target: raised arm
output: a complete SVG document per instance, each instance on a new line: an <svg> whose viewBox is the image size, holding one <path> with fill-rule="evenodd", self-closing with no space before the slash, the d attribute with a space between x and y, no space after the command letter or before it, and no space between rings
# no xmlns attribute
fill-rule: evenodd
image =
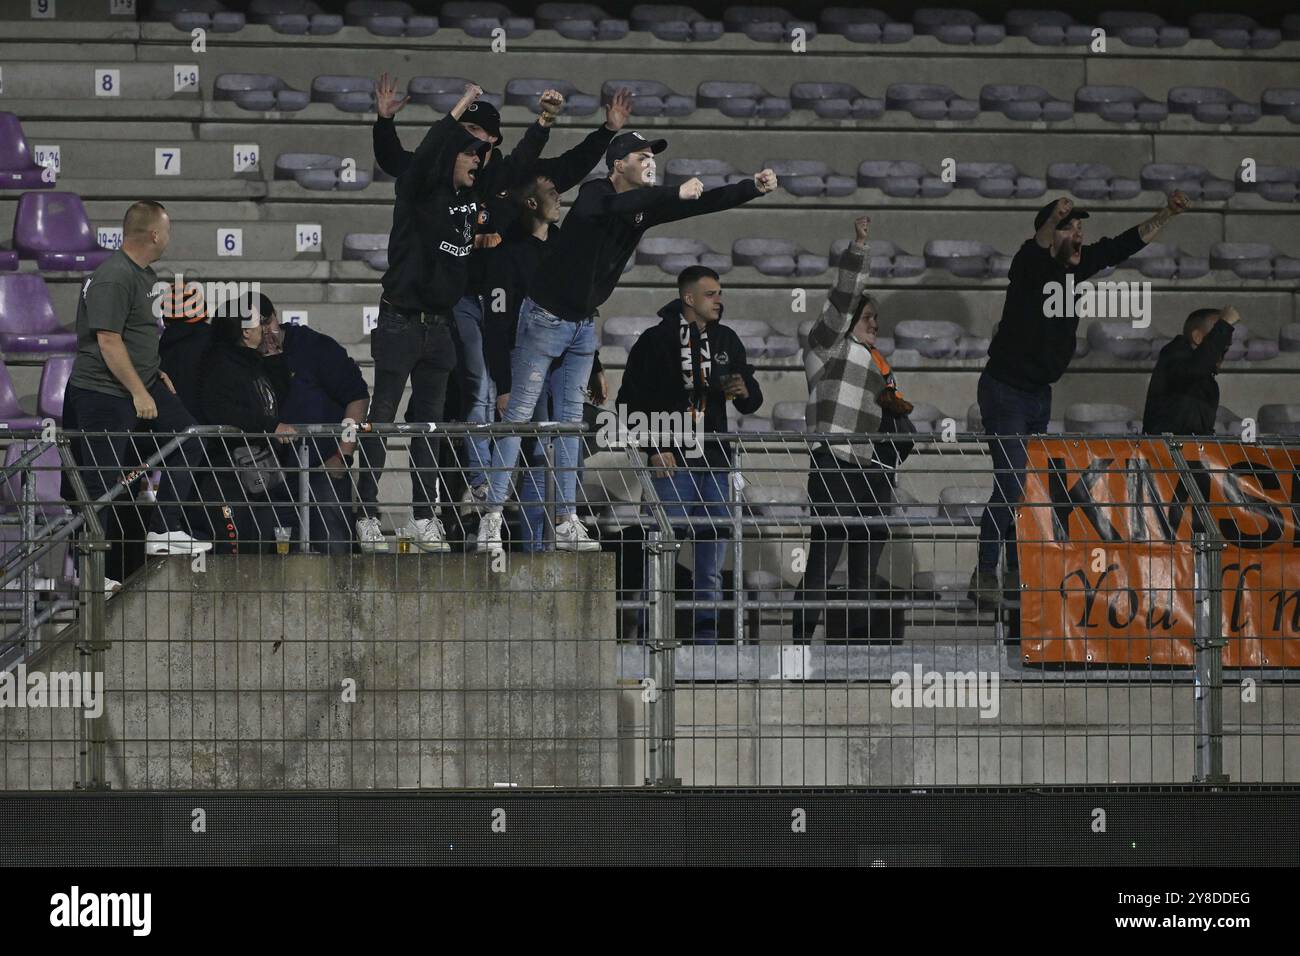
<svg viewBox="0 0 1300 956"><path fill-rule="evenodd" d="M693 179L679 187L679 195L659 205L647 212L646 223L651 226L666 223L733 208L774 190L777 185L777 177L771 169L764 169L750 179L702 192L699 179Z"/></svg>
<svg viewBox="0 0 1300 956"><path fill-rule="evenodd" d="M848 333L869 275L869 260L867 254L867 246L870 217L863 215L854 220L855 239L840 255L836 282L828 294L820 314L809 333L809 346L814 349L830 348Z"/></svg>
<svg viewBox="0 0 1300 956"><path fill-rule="evenodd" d="M1185 194L1179 189L1168 195L1167 204L1152 217L1137 226L1138 233L1143 243L1150 243L1169 220L1190 208L1190 202Z"/></svg>
<svg viewBox="0 0 1300 956"><path fill-rule="evenodd" d="M581 143L556 157L539 160L533 174L548 177L555 185L558 192L563 193L579 184L588 173L601 161L612 137L625 125L631 109L631 96L627 89L619 89L606 107L606 119L604 124L591 132Z"/></svg>
<svg viewBox="0 0 1300 956"><path fill-rule="evenodd" d="M1189 355L1169 363L1166 367L1166 373L1170 382L1179 385L1203 379L1213 371L1231 343L1234 327L1241 318L1235 307L1227 306L1221 311L1219 319Z"/></svg>

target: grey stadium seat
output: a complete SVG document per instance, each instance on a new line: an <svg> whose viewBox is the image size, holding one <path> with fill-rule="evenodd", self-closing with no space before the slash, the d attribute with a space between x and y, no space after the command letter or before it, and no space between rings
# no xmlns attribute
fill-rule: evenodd
<svg viewBox="0 0 1300 956"><path fill-rule="evenodd" d="M1087 328L1087 340L1094 350L1116 358L1132 361L1144 361L1152 357L1165 342L1156 340L1149 329L1137 329L1129 322L1092 321Z"/></svg>
<svg viewBox="0 0 1300 956"><path fill-rule="evenodd" d="M1289 323L1282 326L1279 333L1279 346L1282 351L1291 352L1300 352L1300 323Z"/></svg>
<svg viewBox="0 0 1300 956"><path fill-rule="evenodd" d="M217 76L214 85L213 100L230 100L243 109L255 111L296 111L305 108L310 103L310 92L291 89L281 78L268 74L227 73Z"/></svg>
<svg viewBox="0 0 1300 956"><path fill-rule="evenodd" d="M605 80L601 88L601 103L607 106L620 88L626 88L632 96L632 115L637 116L664 116L677 117L689 115L695 111L696 104L693 96L677 93L665 84L655 80Z"/></svg>
<svg viewBox="0 0 1300 956"><path fill-rule="evenodd" d="M1242 433L1243 418L1221 404L1216 411L1216 419L1214 429L1216 436L1240 438Z"/></svg>
<svg viewBox="0 0 1300 956"><path fill-rule="evenodd" d="M965 329L953 322L942 320L903 320L894 326L894 336L896 347L902 349L914 349L926 358L945 358L957 355L959 348L959 341L965 334Z"/></svg>
<svg viewBox="0 0 1300 956"><path fill-rule="evenodd" d="M1061 11L1033 9L1010 10L1004 19L1008 35L1027 37L1033 44L1045 46L1068 46L1087 45L1092 41L1092 25L1078 23L1068 14Z"/></svg>
<svg viewBox="0 0 1300 956"><path fill-rule="evenodd" d="M1115 177L1110 167L1104 164L1091 164L1067 162L1050 164L1047 171L1046 184L1048 188L1067 190L1080 199L1127 199L1136 197L1142 191L1140 180Z"/></svg>
<svg viewBox="0 0 1300 956"><path fill-rule="evenodd" d="M359 169L355 170L355 182L344 182L340 175L343 163L342 158L331 154L297 153L282 153L276 158L274 176L277 180L292 179L305 188L315 190L357 190L366 188L371 180L371 172Z"/></svg>
<svg viewBox="0 0 1300 956"><path fill-rule="evenodd" d="M958 340L955 358L977 358L987 355L991 342L991 337L964 335Z"/></svg>
<svg viewBox="0 0 1300 956"><path fill-rule="evenodd" d="M438 30L438 18L417 13L410 3L400 0L349 0L345 8L344 17L345 25L364 26L371 34L393 37L422 37L431 35Z"/></svg>
<svg viewBox="0 0 1300 956"><path fill-rule="evenodd" d="M799 19L784 9L776 6L753 6L744 5L725 8L723 21L727 30L733 32L742 32L751 39L762 42L779 42L789 39L796 28L803 28L805 39L812 40L816 33L816 26L813 22Z"/></svg>
<svg viewBox="0 0 1300 956"><path fill-rule="evenodd" d="M1139 174L1144 189L1155 190L1166 194L1176 189L1184 191L1191 200L1227 200L1236 191L1232 181L1215 177L1203 167L1192 164L1175 164L1154 163L1143 166Z"/></svg>
<svg viewBox="0 0 1300 956"><path fill-rule="evenodd" d="M985 111L1000 111L1010 119L1024 121L1040 121L1053 122L1067 120L1073 117L1073 107L1069 102L1055 98L1041 87L1032 85L989 84L982 87L979 100L981 109Z"/></svg>
<svg viewBox="0 0 1300 956"><path fill-rule="evenodd" d="M1140 47L1174 47L1186 44L1191 35L1186 27L1171 25L1157 14L1131 11L1111 11L1100 14L1099 23L1110 35L1117 35L1126 45Z"/></svg>
<svg viewBox="0 0 1300 956"><path fill-rule="evenodd" d="M268 24L275 32L299 35L304 34L327 35L339 32L343 26L343 18L340 14L327 13L313 0L252 0L248 12L248 22Z"/></svg>
<svg viewBox="0 0 1300 956"><path fill-rule="evenodd" d="M596 112L600 105L599 96L582 92L566 80L521 78L509 80L506 84L504 102L508 105L522 106L540 115L539 97L546 89L555 89L565 97L564 115L587 116Z"/></svg>
<svg viewBox="0 0 1300 956"><path fill-rule="evenodd" d="M740 432L764 433L773 431L770 418L759 416L742 416L735 423L736 430Z"/></svg>
<svg viewBox="0 0 1300 956"><path fill-rule="evenodd" d="M831 119L877 119L884 113L885 104L883 99L864 96L857 88L849 84L832 82L802 82L791 85L790 97L793 109L812 109L819 117Z"/></svg>
<svg viewBox="0 0 1300 956"><path fill-rule="evenodd" d="M894 499L889 508L891 514L907 517L913 519L940 518L940 505L936 502L921 502L903 487L895 489ZM923 575L931 575L935 572L920 572L913 577L913 589L915 593L917 581ZM927 582L927 587L931 586L932 578L927 577L923 579Z"/></svg>
<svg viewBox="0 0 1300 956"><path fill-rule="evenodd" d="M820 274L825 271L827 262L825 258L814 255L801 248L798 243L786 239L744 238L734 242L732 252L732 259L736 265L749 265L765 275L786 276L794 275L807 276Z"/></svg>
<svg viewBox="0 0 1300 956"><path fill-rule="evenodd" d="M949 8L920 8L913 12L913 24L917 34L933 36L943 43L968 45L972 44L983 45L1000 43L1006 37L1006 29L1003 25L987 23L973 11Z"/></svg>
<svg viewBox="0 0 1300 956"><path fill-rule="evenodd" d="M666 185L680 185L692 178L700 178L706 190L729 184L749 177L737 170L731 164L720 160L679 158L670 160L666 165L664 181Z"/></svg>
<svg viewBox="0 0 1300 956"><path fill-rule="evenodd" d="M1041 196L1046 190L1046 182L1039 178L1022 175L1014 165L1007 163L960 163L956 164L956 185L960 188L974 188L978 194L987 198L1029 198Z"/></svg>
<svg viewBox="0 0 1300 956"><path fill-rule="evenodd" d="M155 0L151 5L150 20L171 22L177 29L189 32L195 29L202 29L216 33L237 32L245 26L246 20L244 13L229 10L220 0Z"/></svg>
<svg viewBox="0 0 1300 956"><path fill-rule="evenodd" d="M410 80L407 91L413 102L430 106L440 113L449 112L459 100L469 80L462 77L428 76L417 76ZM504 102L503 95L485 92L481 99L500 109Z"/></svg>
<svg viewBox="0 0 1300 956"><path fill-rule="evenodd" d="M1263 434L1273 434L1293 436L1300 435L1300 404L1265 404L1259 408L1257 416L1258 433Z"/></svg>
<svg viewBox="0 0 1300 956"><path fill-rule="evenodd" d="M1240 191L1255 192L1266 200L1278 202L1294 202L1300 198L1300 169L1292 167L1259 165L1255 169L1253 182L1242 181L1243 169L1237 168L1236 188Z"/></svg>
<svg viewBox="0 0 1300 956"><path fill-rule="evenodd" d="M1209 39L1224 49L1269 49L1281 43L1282 30L1263 27L1251 17L1242 14L1216 13L1195 13L1189 19L1188 24L1192 38Z"/></svg>
<svg viewBox="0 0 1300 956"><path fill-rule="evenodd" d="M375 107L375 81L371 77L357 76L323 75L313 78L311 90L311 100L315 102L324 102L331 103L341 110L349 112L366 112L373 111Z"/></svg>
<svg viewBox="0 0 1300 956"><path fill-rule="evenodd" d="M1134 268L1149 278L1170 279L1181 278L1185 279L1198 278L1208 274L1210 268L1208 258L1191 256L1185 253L1176 245L1154 242L1147 245L1122 265L1130 268Z"/></svg>
<svg viewBox="0 0 1300 956"><path fill-rule="evenodd" d="M630 350L642 333L658 324L661 319L657 316L611 316L603 321L601 331L601 341L603 345L615 346Z"/></svg>
<svg viewBox="0 0 1300 956"><path fill-rule="evenodd" d="M1286 116L1291 122L1300 123L1300 89L1294 88L1271 88L1265 90L1261 96L1261 109L1264 114Z"/></svg>
<svg viewBox="0 0 1300 956"><path fill-rule="evenodd" d="M922 165L911 161L867 160L860 164L858 170L858 183L860 187L879 189L888 196L907 197L936 198L945 196L952 192L955 185L929 173Z"/></svg>
<svg viewBox="0 0 1300 956"><path fill-rule="evenodd" d="M1075 96L1075 109L1079 112L1093 112L1110 122L1125 122L1156 123L1164 121L1168 115L1168 108L1166 104L1152 99L1133 86L1084 85L1077 90Z"/></svg>
<svg viewBox="0 0 1300 956"><path fill-rule="evenodd" d="M722 21L709 20L692 8L681 5L639 4L632 8L629 18L632 30L651 32L658 39L675 42L688 41L709 41L718 39L725 33Z"/></svg>
<svg viewBox="0 0 1300 956"><path fill-rule="evenodd" d="M1230 269L1242 278L1290 280L1300 278L1300 260L1279 254L1270 243L1218 243L1211 247L1209 258L1211 267L1215 269Z"/></svg>
<svg viewBox="0 0 1300 956"><path fill-rule="evenodd" d="M983 434L983 429L982 414L978 402L974 402L969 406L966 418L966 430L972 434Z"/></svg>
<svg viewBox="0 0 1300 956"><path fill-rule="evenodd" d="M974 523L979 521L990 497L991 488L977 486L955 486L942 489L939 496L941 514L952 521L967 521Z"/></svg>
<svg viewBox="0 0 1300 956"><path fill-rule="evenodd" d="M799 341L796 337L773 334L768 336L764 340L764 354L770 358L792 357L798 354L800 347Z"/></svg>
<svg viewBox="0 0 1300 956"><path fill-rule="evenodd" d="M963 240L932 240L927 242L923 252L928 268L944 270L958 276L970 278L983 278L993 274L991 258L999 254L997 250L987 243Z"/></svg>
<svg viewBox="0 0 1300 956"><path fill-rule="evenodd" d="M824 31L839 34L853 42L895 44L909 42L914 37L914 26L910 23L894 21L882 11L872 8L828 7L821 13L821 23Z"/></svg>
<svg viewBox="0 0 1300 956"><path fill-rule="evenodd" d="M627 35L629 27L628 20L610 17L603 9L591 4L565 3L541 3L535 11L535 19L538 26L554 30L564 37L571 39L604 41L621 39Z"/></svg>
<svg viewBox="0 0 1300 956"><path fill-rule="evenodd" d="M1199 121L1216 124L1226 123L1243 124L1254 122L1260 118L1261 110L1259 105L1244 101L1225 88L1181 86L1171 88L1168 92L1168 105L1171 112L1191 114Z"/></svg>
<svg viewBox="0 0 1300 956"><path fill-rule="evenodd" d="M935 405L923 402L913 402L913 410L909 417L918 432L931 433L940 429L942 421L949 417Z"/></svg>
<svg viewBox="0 0 1300 956"><path fill-rule="evenodd" d="M836 174L825 162L813 160L778 160L766 159L761 167L771 169L777 174L780 184L794 196L823 196L838 197L850 195L857 190L856 178Z"/></svg>
<svg viewBox="0 0 1300 956"><path fill-rule="evenodd" d="M1109 403L1078 403L1068 406L1065 413L1064 428L1067 433L1092 433L1110 435L1119 435L1140 432L1140 416L1132 409L1124 405Z"/></svg>
<svg viewBox="0 0 1300 956"><path fill-rule="evenodd" d="M808 497L806 488L785 485L769 484L748 484L744 490L744 499L750 512L766 517L792 519L798 520L808 514ZM805 431L804 427L781 427L774 415L772 428L776 431ZM798 418L802 422L802 412Z"/></svg>
<svg viewBox="0 0 1300 956"><path fill-rule="evenodd" d="M699 239L645 236L637 247L635 258L636 264L656 265L665 273L675 276L689 266L703 265L723 275L732 269L733 264L729 254L715 252Z"/></svg>
<svg viewBox="0 0 1300 956"><path fill-rule="evenodd" d="M1281 351L1277 338L1250 337L1245 340L1245 353L1243 357L1247 362L1256 362L1269 361L1278 357Z"/></svg>
<svg viewBox="0 0 1300 956"><path fill-rule="evenodd" d="M790 101L786 98L774 96L756 83L744 81L706 81L698 86L696 101L700 107L715 108L727 116L738 117L783 118L790 113Z"/></svg>
<svg viewBox="0 0 1300 956"><path fill-rule="evenodd" d="M806 403L802 401L786 401L775 403L772 410L772 424L774 429L778 431L806 431L807 427L805 416L806 412Z"/></svg>
<svg viewBox="0 0 1300 956"><path fill-rule="evenodd" d="M505 4L483 0L454 0L443 5L439 14L441 23L446 26L461 29L468 35L483 38L489 38L495 29L504 28L507 38L514 39L528 36L534 31L534 20L529 17L515 16Z"/></svg>
<svg viewBox="0 0 1300 956"><path fill-rule="evenodd" d="M886 91L886 108L893 110L906 110L919 119L936 120L967 120L976 118L980 109L978 102L961 97L948 86L933 84L898 83L889 85Z"/></svg>
<svg viewBox="0 0 1300 956"><path fill-rule="evenodd" d="M880 240L869 240L867 250L870 275L874 277L906 277L918 275L925 271L926 265L924 258L909 254L890 241ZM838 239L832 242L829 261L832 265L837 262L850 241L846 239Z"/></svg>
<svg viewBox="0 0 1300 956"><path fill-rule="evenodd" d="M360 233L347 233L343 239L342 256L343 260L364 260L373 270L386 271L388 267L387 245L389 237L387 233L366 234Z"/></svg>

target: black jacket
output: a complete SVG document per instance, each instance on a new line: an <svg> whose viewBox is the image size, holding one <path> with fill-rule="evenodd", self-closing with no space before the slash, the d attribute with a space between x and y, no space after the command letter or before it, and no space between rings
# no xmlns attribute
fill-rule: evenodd
<svg viewBox="0 0 1300 956"><path fill-rule="evenodd" d="M510 352L514 344L520 306L530 279L545 255L547 247L558 233L557 227L551 225L547 241L515 228L505 242L493 251L488 263L483 304L483 344L486 367L500 393L508 393L511 389Z"/></svg>
<svg viewBox="0 0 1300 956"><path fill-rule="evenodd" d="M205 355L199 382L199 401L207 424L233 426L247 432L272 433L281 421L281 408L288 391L288 382L271 372L272 368L255 349L215 342ZM245 443L239 439L228 439L224 442L215 440L208 442L209 452L216 464L227 463L231 452ZM252 439L248 444L269 443L267 439Z"/></svg>
<svg viewBox="0 0 1300 956"><path fill-rule="evenodd" d="M693 323L689 327L694 368L699 370L706 383L704 394L689 394L682 373L682 347L680 337L682 309L680 300L674 300L659 311L661 322L642 333L630 351L616 402L626 406L628 413L689 412L690 407L705 404L701 430L712 433L728 433L728 402L721 386L724 375L742 374L749 397L735 400L736 409L743 414L752 414L763 405L763 396L739 336L720 320L708 326L709 354L701 355L698 331ZM704 461L713 466L726 467L730 464L729 443L708 440L704 445ZM701 458L687 458L679 444L663 447L652 444L647 455L671 451L679 465L700 464Z"/></svg>
<svg viewBox="0 0 1300 956"><path fill-rule="evenodd" d="M1216 378L1217 366L1231 343L1233 327L1220 319L1208 332L1198 347L1194 347L1183 335L1177 336L1162 348L1148 387L1143 419L1143 430L1145 434L1214 435L1220 392Z"/></svg>
<svg viewBox="0 0 1300 956"><path fill-rule="evenodd" d="M199 380L205 354L211 343L211 327L209 323L172 321L165 326L159 344L160 366L170 379L182 404L198 423L205 423L199 396Z"/></svg>
<svg viewBox="0 0 1300 956"><path fill-rule="evenodd" d="M1060 380L1074 355L1079 317L1048 317L1045 313L1044 285L1051 281L1065 286L1067 273L1072 272L1076 286L1103 269L1126 260L1145 246L1134 226L1117 237L1107 237L1082 247L1079 265L1069 271L1032 238L1025 242L1012 260L1003 310L988 351L989 359L986 369L990 376L1006 384L1029 391L1038 391Z"/></svg>

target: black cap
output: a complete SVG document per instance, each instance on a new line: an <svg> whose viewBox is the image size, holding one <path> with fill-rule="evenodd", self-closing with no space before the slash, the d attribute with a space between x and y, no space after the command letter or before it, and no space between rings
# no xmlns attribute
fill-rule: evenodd
<svg viewBox="0 0 1300 956"><path fill-rule="evenodd" d="M662 152L668 145L665 139L648 140L638 132L628 131L616 135L608 145L605 158L608 167L612 169L614 162L625 157L630 154L648 148L655 154Z"/></svg>
<svg viewBox="0 0 1300 956"><path fill-rule="evenodd" d="M481 127L493 137L496 144L502 142L500 113L491 103L485 100L477 100L466 108L459 120L462 123L472 123Z"/></svg>
<svg viewBox="0 0 1300 956"><path fill-rule="evenodd" d="M1057 200L1053 200L1040 209L1035 218L1034 223L1036 233L1049 218L1055 208ZM1066 228L1069 222L1076 219L1081 220L1090 217L1088 212L1076 206L1057 224L1056 229L1060 230Z"/></svg>

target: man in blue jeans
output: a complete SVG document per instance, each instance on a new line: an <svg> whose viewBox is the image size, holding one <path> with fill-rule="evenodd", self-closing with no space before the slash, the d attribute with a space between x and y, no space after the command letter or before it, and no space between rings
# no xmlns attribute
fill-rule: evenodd
<svg viewBox="0 0 1300 956"><path fill-rule="evenodd" d="M668 146L665 140L650 141L634 131L615 135L605 154L611 175L584 183L562 228L530 283L520 310L515 348L511 357L512 392L503 420L518 423L530 421L550 370L555 415L561 422L582 422L583 397L595 354L594 320L600 307L612 294L624 267L646 230L654 226L740 205L777 188L777 176L768 168L743 181L707 191L696 177L677 187L657 186L654 156ZM556 549L586 552L599 549L599 543L591 539L577 515L576 488L579 440L567 437L555 440L557 473ZM519 455L520 438L511 436L495 443L486 508L478 533L478 551L502 551L502 512Z"/></svg>
<svg viewBox="0 0 1300 956"><path fill-rule="evenodd" d="M1084 245L1082 220L1090 213L1075 208L1068 197L1047 204L1035 215L1035 235L1024 243L1011 262L1003 311L989 349L989 358L976 389L985 433L991 436L1024 436L1044 433L1051 415L1051 386L1063 376L1075 351L1078 315L1057 316L1044 306L1049 298L1059 299L1071 276L1075 286L1104 269L1124 262L1153 239L1168 220L1190 206L1182 191L1170 194L1166 206L1146 221L1118 235ZM980 525L978 564L971 578L969 597L981 609L999 605L997 570L1000 552L1006 551L1001 590L1018 602L1019 578L1012 506L1022 497L1027 450L1021 437L988 442L995 471L995 486Z"/></svg>

